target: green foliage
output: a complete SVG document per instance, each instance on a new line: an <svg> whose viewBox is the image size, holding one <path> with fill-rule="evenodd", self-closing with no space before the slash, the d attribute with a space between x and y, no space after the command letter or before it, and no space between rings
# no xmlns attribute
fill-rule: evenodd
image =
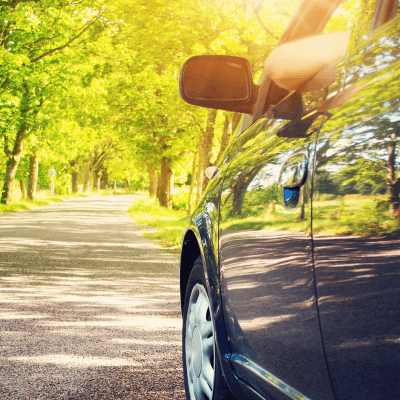
<svg viewBox="0 0 400 400"><path fill-rule="evenodd" d="M145 197L134 201L128 210L132 218L135 222L154 228L150 230L145 230L145 236L151 239L159 240L162 245L167 247L174 252L178 252L181 244L186 218L186 212L181 210L173 210L162 207L157 204L156 200Z"/></svg>
<svg viewBox="0 0 400 400"><path fill-rule="evenodd" d="M400 236L400 221L397 219L391 219L388 211L390 202L388 198L379 198L366 201L362 207L352 214L348 215L344 215L344 218L348 217L347 222L351 229L353 234L363 236L380 236L395 235Z"/></svg>
<svg viewBox="0 0 400 400"><path fill-rule="evenodd" d="M364 195L373 195L384 194L387 190L385 166L383 161L374 161L362 158L359 158L356 162L345 167L335 174L333 179L334 187L338 188L339 194L345 195L346 194L358 193Z"/></svg>
<svg viewBox="0 0 400 400"><path fill-rule="evenodd" d="M386 197L379 197L373 198L356 195L347 195L341 199L324 201L321 199L313 202L313 233L344 234L364 236L377 236L400 235L400 221L397 219L390 218L389 209L389 199Z"/></svg>
<svg viewBox="0 0 400 400"><path fill-rule="evenodd" d="M318 172L315 186L316 188L316 193L325 195L324 199L327 199L326 195L330 195L334 198L339 192L339 188L337 184L337 181L334 180L335 176L327 171L326 170L322 170Z"/></svg>
<svg viewBox="0 0 400 400"><path fill-rule="evenodd" d="M316 184L316 192L320 194L331 194L334 196L351 194L372 195L381 195L387 193L387 181L385 163L383 160L376 161L360 158L354 162L331 174L328 170L322 170L318 172Z"/></svg>
<svg viewBox="0 0 400 400"><path fill-rule="evenodd" d="M313 225L312 230L313 234L373 236L400 236L400 218L390 218L389 209L389 200L387 196L371 197L356 195L337 196L330 194L323 194L313 199ZM294 217L293 211L288 211L282 206L273 202L262 203L257 206L258 199L262 199L262 191L256 190L247 194L245 203L242 210L242 214L223 222L221 227L225 230L241 230L245 229L258 230L302 231L312 233L307 216L304 221ZM223 197L222 202L227 199Z"/></svg>
<svg viewBox="0 0 400 400"><path fill-rule="evenodd" d="M186 104L180 100L177 90L177 82L181 65L188 57L198 54L232 54L248 58L256 74L261 71L265 58L275 45L297 4L290 0L258 6L254 11L244 9L241 0L202 2L198 0L180 1L111 0L105 3L97 0L73 2L43 0L17 1L0 7L0 76L0 135L7 151L0 158L0 174L5 175L5 164L16 142L21 126L25 126L23 150L17 150L22 161L16 178L28 179L30 155L37 154L40 158L39 187L48 187L49 180L46 174L49 166L54 165L57 171L56 190L61 193L71 189L70 177L72 164L80 173L79 184L83 184L83 172L85 168L101 169L100 174L109 176L109 181L130 179L132 187L141 188L148 186L147 167L159 165L163 157L174 170L176 182L185 182L193 152L196 148L198 135L204 125L207 111ZM218 152L224 117L221 113L217 118L213 151L215 157ZM96 156L104 151L106 155L98 166ZM176 200L175 207L183 207L184 201ZM268 21L268 26L261 21Z"/></svg>
<svg viewBox="0 0 400 400"><path fill-rule="evenodd" d="M268 54L275 46L299 1L259 2L254 10L240 0L215 0L208 2L197 0L134 0L127 2L122 0L65 2L57 0L17 1L0 6L0 129L1 147L12 151L21 126L27 126L17 179L24 179L26 187L29 171L29 158L33 153L40 157L38 188L49 188L50 182L47 172L52 164L57 171L55 193L71 192L72 164L79 172L79 186L83 185L83 172L88 167L92 176L95 169L110 184L116 179L120 185L128 178L132 188L143 190L149 186L148 167L159 166L161 158L167 159L175 174L175 183L186 183L194 152L197 148L199 134L205 126L207 110L185 104L179 97L177 86L180 67L188 57L200 54L229 54L246 57L250 61L255 76L259 75ZM379 160L372 156L369 165L357 164L333 173L326 172L324 184L320 175L319 192L337 195L352 193L384 194L386 190L383 168L371 169L372 162L379 168ZM356 14L357 2L351 0L344 3L324 31L333 32L348 29ZM268 203L268 193L253 193L260 198L243 205L241 218L260 215L256 205L260 199ZM212 161L218 153L224 120L224 113L217 114ZM387 126L381 126L379 135L385 140L374 143L377 152L387 145ZM173 207L182 210L186 207L186 195L174 194ZM0 156L0 175L5 176L7 152ZM359 117L368 119L370 111L367 107ZM375 170L374 176L366 177L363 171ZM103 153L103 159L96 166L96 157ZM342 118L350 112L345 107ZM339 192L339 185L345 189Z"/></svg>
<svg viewBox="0 0 400 400"><path fill-rule="evenodd" d="M181 189L177 192L173 194L172 199L172 208L175 210L187 210L188 192L187 188L182 188L184 189Z"/></svg>

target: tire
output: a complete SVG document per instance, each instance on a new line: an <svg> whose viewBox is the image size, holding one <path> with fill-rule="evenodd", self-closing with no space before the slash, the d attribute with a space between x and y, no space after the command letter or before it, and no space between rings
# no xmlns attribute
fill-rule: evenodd
<svg viewBox="0 0 400 400"><path fill-rule="evenodd" d="M182 337L183 347L183 363L185 390L187 400L223 400L234 399L226 384L220 365L218 354L216 349L214 325L209 297L207 291L205 282L204 271L201 257L197 257L189 277L186 289L184 304Z"/></svg>

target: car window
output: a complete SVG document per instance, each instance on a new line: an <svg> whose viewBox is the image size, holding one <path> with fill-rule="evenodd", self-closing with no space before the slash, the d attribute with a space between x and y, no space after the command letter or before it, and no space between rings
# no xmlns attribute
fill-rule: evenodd
<svg viewBox="0 0 400 400"><path fill-rule="evenodd" d="M398 0L368 0L364 1L356 0L343 1L335 11L325 27L323 33L329 33L350 30L352 31L352 36L350 42L350 47L354 47L362 42L367 40L374 34L377 29L395 17L400 14L400 10Z"/></svg>
<svg viewBox="0 0 400 400"><path fill-rule="evenodd" d="M308 2L299 2L297 12L297 20L291 22L291 29L285 31L280 39L280 42L289 42L312 35L311 31L315 34L322 33L334 33L349 30L353 30L352 40L356 43L358 35L364 35L364 30L358 31L354 28L362 25L368 34L372 23L375 8L378 0L369 0L367 5L362 0L350 0L342 2L338 7L339 2L333 2L328 8L328 4ZM303 111L305 112L319 105L328 96L328 91L322 89L311 93L304 94L303 99L304 104ZM279 103L285 96L286 91L281 92L278 86L274 85L273 91L269 91L263 113L267 112L271 105ZM254 122L252 115L244 115L234 137L238 136ZM260 82L265 78L266 74L264 70L260 78ZM319 12L312 13L313 8L319 8Z"/></svg>
<svg viewBox="0 0 400 400"><path fill-rule="evenodd" d="M398 0L369 0L365 1L355 0L349 0L342 3L334 12L323 30L323 34L330 34L347 31L351 31L350 39L347 48L347 55L351 54L354 48L361 46L378 32L380 28L394 18L399 14L399 9ZM326 99L334 97L341 89L331 85L325 88L301 91L303 107L303 115L307 115L312 110L319 107ZM336 65L338 76L345 75L348 64L345 57Z"/></svg>
<svg viewBox="0 0 400 400"><path fill-rule="evenodd" d="M317 25L326 23L322 32L323 34L341 32L348 30L352 31L349 43L347 53L370 38L381 26L400 14L398 0L348 0L340 3L327 22L321 21L312 21ZM305 114L319 105L327 98L335 94L331 87L326 89L321 89L311 92L303 93L303 111ZM253 118L251 115L244 115L234 136L237 137L252 124ZM308 25L301 28L294 29L313 30L310 26L310 19L301 15L299 19L302 20L299 24ZM268 111L271 99L267 97L267 103L264 108L264 112ZM342 61L338 67L346 69L346 63ZM322 13L318 18L323 19L327 18ZM260 78L262 80L265 76L265 71Z"/></svg>

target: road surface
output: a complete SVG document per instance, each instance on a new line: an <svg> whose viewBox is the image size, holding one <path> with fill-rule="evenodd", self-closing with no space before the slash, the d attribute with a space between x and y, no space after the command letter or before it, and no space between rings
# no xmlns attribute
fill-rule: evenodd
<svg viewBox="0 0 400 400"><path fill-rule="evenodd" d="M126 210L136 195L121 195L78 198L27 211L11 213L0 216L0 399L58 399L184 399L181 354L181 319L179 301L179 266L178 259L144 237L140 226L132 222Z"/></svg>

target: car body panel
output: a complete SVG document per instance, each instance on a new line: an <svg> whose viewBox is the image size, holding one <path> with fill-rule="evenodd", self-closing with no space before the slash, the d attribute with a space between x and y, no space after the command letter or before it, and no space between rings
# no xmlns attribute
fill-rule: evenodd
<svg viewBox="0 0 400 400"><path fill-rule="evenodd" d="M242 379L252 382L253 387L266 394L274 388L291 388L286 391L279 390L282 398L287 398L288 392L310 399L316 398L333 399L325 363L317 313L312 257L310 199L311 178L299 189L295 204L286 203L286 192L292 190L281 188L281 170L291 160L310 159L308 167L310 178L312 174L312 164L315 141L321 119L316 119L302 138L279 137L277 133L282 131L291 122L267 118L258 121L241 135L241 141L236 144L236 157L229 166L224 180L221 197L220 238L220 266L222 303L227 334L234 361L234 369Z"/></svg>
<svg viewBox="0 0 400 400"><path fill-rule="evenodd" d="M370 36L371 26L375 26L375 5L393 6L394 2L373 0L353 6L355 26L347 53L337 64L338 75L335 83L321 91L302 93L301 122L297 117L287 118L274 111L289 97L263 74L255 114L245 116L220 165L221 175L211 182L190 220L187 232L194 232L203 259L206 279L212 304L218 351L226 381L237 399L294 399L353 400L399 398L400 330L400 241L399 237L400 215L394 216L400 188L399 156L400 138L400 60L400 26L398 17ZM336 182L340 191L349 191L356 196L329 203L329 195ZM363 176L354 176L351 167L358 163L365 163ZM382 176L389 177L392 200L390 204ZM337 182L330 177L345 168L349 170ZM304 160L307 160L307 174L303 176ZM389 205L394 214L388 218ZM190 270L190 263L180 266ZM287 93L294 99L299 94Z"/></svg>
<svg viewBox="0 0 400 400"><path fill-rule="evenodd" d="M210 296L216 339L216 346L224 376L232 392L239 398L245 396L250 400L258 400L260 398L255 391L243 392L244 383L239 384L239 379L232 370L230 360L231 354L225 331L225 325L222 312L219 280L218 257L218 232L219 210L219 199L221 187L227 167L232 158L228 151L225 153L219 166L221 173L218 178L210 181L206 192L198 206L188 220L187 226L184 232L181 249L181 289L186 286L182 280L187 279L191 268L191 262L187 260L186 263L182 263L183 258L183 254L186 248L195 254L192 258L195 258L197 253L193 251L193 246L189 247L185 242L189 236L192 241L194 235L203 262L207 288ZM183 310L183 299L181 295L181 306ZM183 289L180 290L182 295Z"/></svg>
<svg viewBox="0 0 400 400"><path fill-rule="evenodd" d="M346 83L338 82L337 86L345 89L353 86L358 88L354 97L341 106L329 111L332 115L319 133L313 205L313 223L314 255L321 325L328 366L337 400L372 399L391 399L400 398L399 366L400 362L400 244L399 236L400 206L397 219L389 216L389 209L399 202L398 188L391 201L386 193L387 180L396 181L400 187L399 163L400 129L400 21L398 17L349 54ZM341 201L330 199L336 194L345 195ZM390 179L390 162L396 171Z"/></svg>

